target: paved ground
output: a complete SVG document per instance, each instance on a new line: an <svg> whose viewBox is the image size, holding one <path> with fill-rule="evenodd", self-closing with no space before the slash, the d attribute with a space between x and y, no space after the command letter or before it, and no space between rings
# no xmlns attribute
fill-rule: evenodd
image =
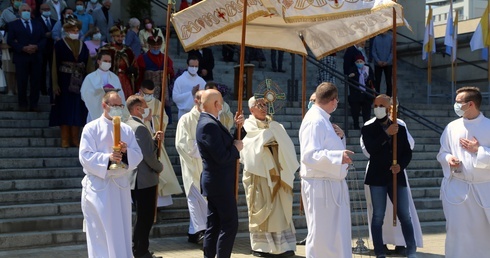
<svg viewBox="0 0 490 258"><path fill-rule="evenodd" d="M200 247L194 244L187 243L187 237L176 237L174 238L167 238L151 239L150 248L154 251L156 255L166 258L199 258L203 257ZM71 246L51 247L39 249L4 251L0 251L0 257L7 257L11 258L24 257L49 258L87 258L86 245ZM444 257L444 249L445 233L429 232L424 232L424 248L418 248L418 258L440 258ZM234 247L232 257L234 258L253 257L251 254L248 234L241 233L237 237ZM305 257L305 250L304 246L297 246L296 257ZM303 239L306 234L306 230L301 230L297 232L297 239ZM354 255L354 258L369 257L373 257L368 255ZM372 250L372 243L367 241L366 246ZM353 239L353 246L355 246L356 239Z"/></svg>

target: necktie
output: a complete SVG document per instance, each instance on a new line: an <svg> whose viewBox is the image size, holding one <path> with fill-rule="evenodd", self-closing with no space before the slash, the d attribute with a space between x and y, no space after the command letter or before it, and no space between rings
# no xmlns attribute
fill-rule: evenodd
<svg viewBox="0 0 490 258"><path fill-rule="evenodd" d="M49 18L47 18L45 19L48 30L51 31L52 28Z"/></svg>
<svg viewBox="0 0 490 258"><path fill-rule="evenodd" d="M31 33L31 29L29 25L29 21L26 20L25 23L26 29L27 29L29 33Z"/></svg>

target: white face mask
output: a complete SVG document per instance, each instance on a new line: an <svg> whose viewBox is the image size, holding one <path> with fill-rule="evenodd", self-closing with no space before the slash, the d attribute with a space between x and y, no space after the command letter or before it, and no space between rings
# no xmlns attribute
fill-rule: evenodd
<svg viewBox="0 0 490 258"><path fill-rule="evenodd" d="M149 108L144 108L144 113L142 115L143 119L147 118L149 114L150 110Z"/></svg>
<svg viewBox="0 0 490 258"><path fill-rule="evenodd" d="M310 101L309 100L308 106L308 110L311 109L311 108L314 104L316 102Z"/></svg>
<svg viewBox="0 0 490 258"><path fill-rule="evenodd" d="M144 94L144 99L147 103L152 101L154 97L153 94Z"/></svg>
<svg viewBox="0 0 490 258"><path fill-rule="evenodd" d="M111 118L112 116L112 118L116 116L117 116L121 117L123 113L123 108L119 107L110 107L109 113L108 113Z"/></svg>
<svg viewBox="0 0 490 258"><path fill-rule="evenodd" d="M107 62L104 62L102 61L99 67L100 69L104 71L108 71L111 67L111 63Z"/></svg>
<svg viewBox="0 0 490 258"><path fill-rule="evenodd" d="M374 109L374 113L377 119L382 119L387 116L386 108L384 107L375 107Z"/></svg>
<svg viewBox="0 0 490 258"><path fill-rule="evenodd" d="M454 106L454 110L457 115L457 116L462 117L464 115L465 111L461 109L464 104L462 103L455 103Z"/></svg>
<svg viewBox="0 0 490 258"><path fill-rule="evenodd" d="M68 33L68 37L73 40L78 40L79 38L79 34L73 33Z"/></svg>
<svg viewBox="0 0 490 258"><path fill-rule="evenodd" d="M101 33L97 33L93 34L92 38L94 39L92 40L100 40L101 38Z"/></svg>
<svg viewBox="0 0 490 258"><path fill-rule="evenodd" d="M187 69L190 74L192 75L196 75L198 71L198 67L188 67L188 69Z"/></svg>

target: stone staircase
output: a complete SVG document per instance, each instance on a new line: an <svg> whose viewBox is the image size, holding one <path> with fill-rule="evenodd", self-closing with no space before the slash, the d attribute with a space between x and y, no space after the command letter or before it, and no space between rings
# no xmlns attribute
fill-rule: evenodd
<svg viewBox="0 0 490 258"><path fill-rule="evenodd" d="M81 186L80 182L84 175L78 160L78 149L74 148L60 149L59 128L49 128L48 123L50 106L46 97L41 98L41 112L18 112L15 96L0 95L0 250L20 249L56 245L81 244L85 243L85 235L82 231L82 215L80 205ZM414 157L408 169L412 192L423 227L433 227L443 230L445 226L441 203L438 198L442 172L435 158L439 148L439 135L406 117L400 117L407 122L410 131L416 142ZM354 156L356 171L349 173L348 180L351 191L352 216L353 227L365 229L365 208L363 184L364 172L367 161L359 146L359 131L349 130L348 148L356 152ZM159 209L158 220L151 233L152 237L183 236L187 233L189 217L185 195L174 196L172 206ZM401 95L400 100L403 105L409 108L442 126L455 118L452 111L452 105L423 105L411 94ZM290 103L273 117L284 125L296 146L296 151L299 156L299 147L298 132L301 121L301 108L299 102ZM165 147L179 179L182 183L178 155L173 145L177 118L176 108L173 107L174 123L168 126L166 133ZM216 81L224 83L232 89L233 75L233 64L219 61L220 48L214 48L216 63L215 73ZM285 85L291 74L272 73L268 62L268 68L255 70L254 85L266 78L273 78L280 85ZM298 175L294 187L294 223L298 229L306 229L305 217L299 215L300 184ZM248 229L246 203L240 183L239 210L240 223L239 230L245 233ZM316 68L308 64L308 94L313 91L316 81ZM173 56L175 69L185 68L186 53ZM333 118L334 122L345 128L342 115L345 103L341 103ZM296 78L300 80L300 59L296 58ZM236 110L237 102L227 98L232 110ZM291 60L287 53L284 62L286 68ZM243 108L248 116L248 109L245 101ZM336 65L341 68L341 62Z"/></svg>

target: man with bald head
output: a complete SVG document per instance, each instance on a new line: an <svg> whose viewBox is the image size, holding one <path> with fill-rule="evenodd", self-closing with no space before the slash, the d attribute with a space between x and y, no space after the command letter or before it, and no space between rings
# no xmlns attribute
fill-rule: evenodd
<svg viewBox="0 0 490 258"><path fill-rule="evenodd" d="M209 258L217 256L221 258L230 257L238 227L238 218L237 205L234 193L234 189L236 178L235 174L236 162L240 157L239 152L243 149L243 144L241 140L234 140L234 138L217 118L223 107L223 100L219 91L213 89L209 89L202 93L201 100L203 109L198 121L196 133L197 145L202 159L203 169L201 176L201 191L203 196L207 197L208 204L207 227L204 239L204 257Z"/></svg>
<svg viewBox="0 0 490 258"><path fill-rule="evenodd" d="M400 222L404 240L406 245L406 254L408 258L416 258L416 244L412 222L409 207L409 196L405 174L399 172L404 171L410 162L412 155L412 151L406 127L398 122L394 123L390 118L388 114L390 107L390 98L384 94L376 97L374 101L374 112L376 119L370 124L366 123L361 130L361 134L365 147L365 152L369 153L369 163L365 179L365 184L369 186L369 191L371 198L373 211L371 221L371 233L376 257L385 258L387 253L384 245L382 228L384 219L388 195L392 200L393 188L393 174L397 174L397 214ZM393 163L393 135L397 135L397 148L398 158L396 164Z"/></svg>

